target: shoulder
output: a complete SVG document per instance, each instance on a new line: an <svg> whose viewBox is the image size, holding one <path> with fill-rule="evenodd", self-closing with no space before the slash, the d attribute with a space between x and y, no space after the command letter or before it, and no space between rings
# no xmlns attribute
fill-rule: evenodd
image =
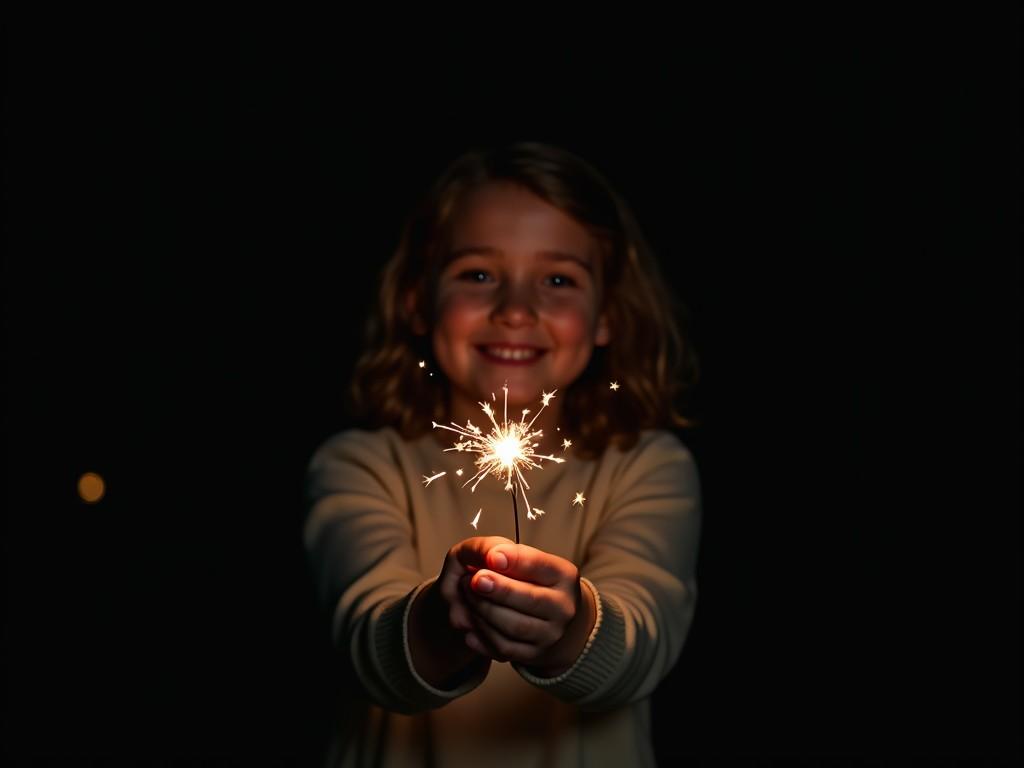
<svg viewBox="0 0 1024 768"><path fill-rule="evenodd" d="M328 490L364 483L386 484L395 480L395 474L400 472L404 456L410 449L408 443L392 428L374 430L351 429L333 435L320 444L313 454L307 469L307 480L312 490Z"/></svg>
<svg viewBox="0 0 1024 768"><path fill-rule="evenodd" d="M314 452L310 464L312 468L320 463L341 460L371 459L378 456L385 456L391 453L403 442L400 436L391 427L375 430L350 429L335 434L323 441Z"/></svg>
<svg viewBox="0 0 1024 768"><path fill-rule="evenodd" d="M696 493L699 485L697 466L693 455L676 434L666 430L646 430L641 432L635 445L624 450L612 446L607 449L601 460L605 465L604 470L613 474L616 485L627 487L668 484L691 493Z"/></svg>
<svg viewBox="0 0 1024 768"><path fill-rule="evenodd" d="M612 446L605 453L606 459L620 466L642 469L668 464L695 466L695 461L691 452L674 433L661 429L643 430L632 447L624 450Z"/></svg>

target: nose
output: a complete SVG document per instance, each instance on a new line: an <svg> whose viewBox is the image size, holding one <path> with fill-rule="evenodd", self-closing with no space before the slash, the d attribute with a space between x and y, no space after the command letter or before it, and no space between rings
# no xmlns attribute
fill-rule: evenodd
<svg viewBox="0 0 1024 768"><path fill-rule="evenodd" d="M492 320L501 325L512 328L528 326L536 322L537 316L535 305L535 297L530 287L526 285L507 283L498 294L496 304L492 313Z"/></svg>

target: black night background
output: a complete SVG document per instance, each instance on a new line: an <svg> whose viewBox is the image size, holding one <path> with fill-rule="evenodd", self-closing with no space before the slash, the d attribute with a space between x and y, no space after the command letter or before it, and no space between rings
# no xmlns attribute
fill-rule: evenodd
<svg viewBox="0 0 1024 768"><path fill-rule="evenodd" d="M6 25L4 326L5 386L4 764L320 765L338 687L324 620L315 604L301 543L303 471L316 445L347 425L343 399L380 269L412 204L447 162L470 146L524 138L563 145L599 166L631 204L690 316L703 376L691 407L701 426L681 435L696 456L703 483L704 517L697 616L680 662L655 697L655 742L663 765L1011 765L1019 759L1019 28L1015 12L1007 19L946 19L891 29L805 34L782 19L716 19L662 42L652 21L625 51L610 38L544 36L505 48L443 41L413 49L397 38L357 51L362 28L302 22L119 26L97 18ZM84 471L103 476L107 495L90 506L75 487Z"/></svg>

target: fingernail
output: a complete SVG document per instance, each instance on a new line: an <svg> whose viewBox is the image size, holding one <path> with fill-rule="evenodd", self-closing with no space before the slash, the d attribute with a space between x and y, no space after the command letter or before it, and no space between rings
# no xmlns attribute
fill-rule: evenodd
<svg viewBox="0 0 1024 768"><path fill-rule="evenodd" d="M476 585L477 590L482 592L489 593L494 589L494 581L485 576L478 579Z"/></svg>
<svg viewBox="0 0 1024 768"><path fill-rule="evenodd" d="M500 551L492 552L492 558L495 569L500 570L505 570L508 566L508 561L506 555Z"/></svg>

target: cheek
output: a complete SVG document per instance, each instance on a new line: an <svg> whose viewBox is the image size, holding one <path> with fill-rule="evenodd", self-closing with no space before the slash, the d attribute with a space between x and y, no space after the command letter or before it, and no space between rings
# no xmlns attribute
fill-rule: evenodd
<svg viewBox="0 0 1024 768"><path fill-rule="evenodd" d="M560 341L564 344L590 344L593 340L596 323L596 317L589 307L576 304L572 304L554 308L549 314L549 325L557 334Z"/></svg>
<svg viewBox="0 0 1024 768"><path fill-rule="evenodd" d="M434 336L435 343L443 344L460 340L477 326L482 318L486 319L487 313L486 303L475 297L458 294L453 294L441 297L436 308Z"/></svg>

